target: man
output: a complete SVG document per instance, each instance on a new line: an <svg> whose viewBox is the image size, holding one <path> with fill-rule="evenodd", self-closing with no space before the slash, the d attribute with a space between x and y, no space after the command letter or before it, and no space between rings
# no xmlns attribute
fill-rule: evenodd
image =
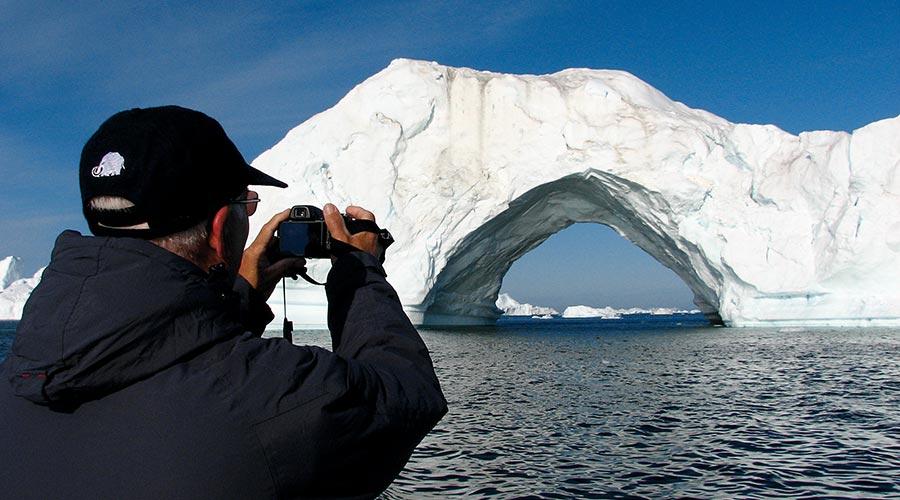
<svg viewBox="0 0 900 500"><path fill-rule="evenodd" d="M249 218L259 201L249 185L287 186L248 165L217 122L202 113L177 107L127 110L108 119L84 146L80 169L83 210L94 238L67 231L59 236L50 263L27 305L0 379L0 454L0 496L7 498L175 499L372 498L385 489L403 467L415 447L447 409L427 349L406 316L377 259L378 239L372 232L350 234L335 206L325 205L326 223L334 239L355 247L334 259L326 288L334 352L258 336L273 317L265 302L280 278L303 271L303 259L266 260L266 251L287 211L273 217L245 252ZM375 221L370 211L350 206L349 216Z"/></svg>

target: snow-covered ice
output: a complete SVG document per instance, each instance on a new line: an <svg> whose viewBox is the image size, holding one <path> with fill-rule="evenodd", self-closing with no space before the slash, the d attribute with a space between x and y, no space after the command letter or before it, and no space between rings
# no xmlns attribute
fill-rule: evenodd
<svg viewBox="0 0 900 500"><path fill-rule="evenodd" d="M559 315L559 312L552 308L532 305L533 304L520 303L511 297L508 293L500 293L495 304L497 308L501 310L503 315L514 316L548 316Z"/></svg>
<svg viewBox="0 0 900 500"><path fill-rule="evenodd" d="M22 266L22 258L11 256L0 260L0 320L16 320L21 318L24 305L34 288L39 283L44 268L38 270L32 278L21 278Z"/></svg>
<svg viewBox="0 0 900 500"><path fill-rule="evenodd" d="M648 309L640 308L614 308L607 306L600 308L581 305L567 307L561 315L565 318L589 318L598 317L608 319L619 319L626 315L635 315L639 314L660 315L689 314L696 314L702 312L699 310L681 310L673 308L652 308Z"/></svg>
<svg viewBox="0 0 900 500"><path fill-rule="evenodd" d="M0 259L0 291L6 288L15 281L21 278L22 266L22 258L15 256L11 256Z"/></svg>
<svg viewBox="0 0 900 500"><path fill-rule="evenodd" d="M620 319L622 315L617 310L610 307L599 308L595 308L583 305L576 305L574 306L570 306L565 309L562 315L565 318L592 318L597 317L607 319Z"/></svg>
<svg viewBox="0 0 900 500"><path fill-rule="evenodd" d="M417 323L446 324L491 323L501 312L495 305L503 277L513 262L556 232L576 222L596 222L610 226L681 277L694 294L696 304L705 313L730 325L900 325L900 174L900 117L872 123L852 133L820 131L791 135L771 125L736 124L702 110L687 108L627 72L577 69L542 76L500 74L399 59L351 91L338 105L306 121L254 161L255 166L292 184L288 190L265 189L255 229L278 209L295 204L358 204L373 210L398 241L389 251L386 269L409 315ZM299 282L288 287L289 313L299 323L323 323L325 298L320 290ZM324 277L324 263L312 272ZM280 293L271 305L280 311Z"/></svg>
<svg viewBox="0 0 900 500"><path fill-rule="evenodd" d="M666 315L700 313L700 310L681 310L673 308L613 308L608 306L602 307L593 307L584 305L568 306L562 314L553 308L538 306L526 303L521 303L506 293L500 293L496 302L496 307L500 310L502 315L509 316L530 316L537 319L549 319L556 315L566 318L592 318L597 317L611 319L618 319L626 315L646 314L653 315Z"/></svg>

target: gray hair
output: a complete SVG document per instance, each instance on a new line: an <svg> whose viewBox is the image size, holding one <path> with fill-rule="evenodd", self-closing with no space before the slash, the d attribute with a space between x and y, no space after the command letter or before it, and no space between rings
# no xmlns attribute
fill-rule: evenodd
<svg viewBox="0 0 900 500"><path fill-rule="evenodd" d="M203 250L210 233L209 221L208 219L180 232L148 240L152 243L195 263L201 263L203 259ZM134 206L132 202L126 198L114 196L99 196L89 200L89 205L92 210L112 212L125 210ZM121 229L149 229L149 224L143 223L135 226L131 226Z"/></svg>

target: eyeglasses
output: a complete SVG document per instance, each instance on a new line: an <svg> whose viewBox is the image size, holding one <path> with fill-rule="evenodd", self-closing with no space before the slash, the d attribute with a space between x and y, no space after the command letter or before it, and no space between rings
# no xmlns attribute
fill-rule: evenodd
<svg viewBox="0 0 900 500"><path fill-rule="evenodd" d="M256 212L257 205L261 200L256 192L248 190L245 194L245 198L237 199L232 200L228 202L229 205L234 204L245 205L247 211L248 217L252 215Z"/></svg>

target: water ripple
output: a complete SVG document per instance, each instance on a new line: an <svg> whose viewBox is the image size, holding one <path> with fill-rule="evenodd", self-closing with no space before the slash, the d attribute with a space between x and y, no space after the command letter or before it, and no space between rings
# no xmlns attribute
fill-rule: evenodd
<svg viewBox="0 0 900 500"><path fill-rule="evenodd" d="M900 498L900 381L900 332L881 330L810 330L782 333L772 330L680 329L608 330L587 322L575 327L531 331L524 327L424 332L450 404L450 413L418 448L407 468L383 498L444 498L448 497L529 499L766 498Z"/></svg>

